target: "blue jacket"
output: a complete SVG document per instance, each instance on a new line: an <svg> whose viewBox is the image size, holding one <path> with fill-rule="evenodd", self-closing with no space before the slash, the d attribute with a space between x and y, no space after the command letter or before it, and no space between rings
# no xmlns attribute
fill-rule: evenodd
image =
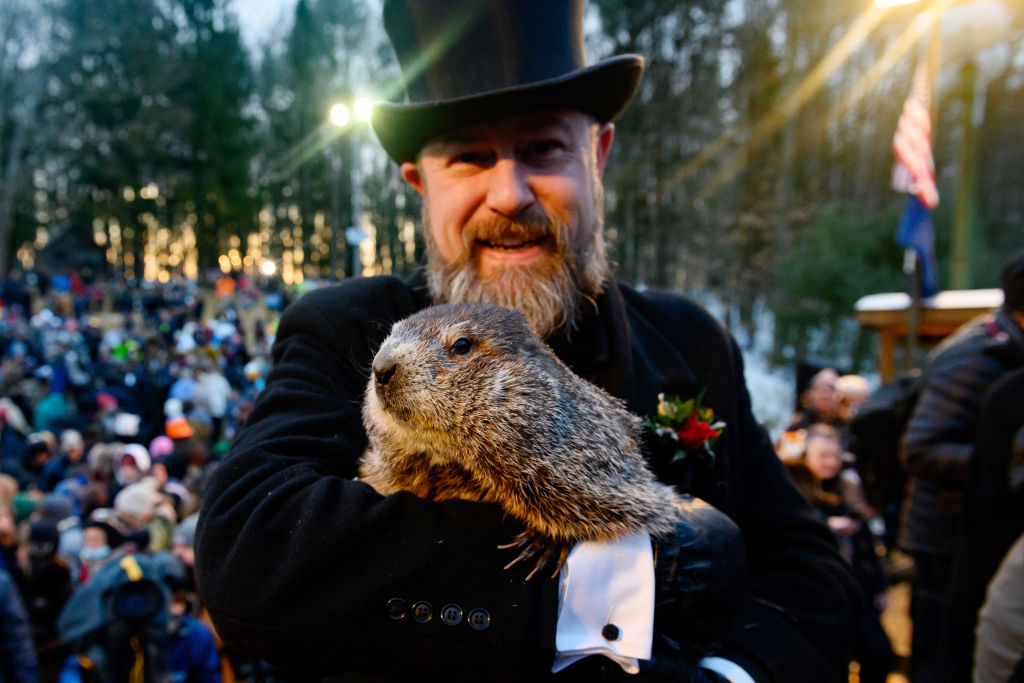
<svg viewBox="0 0 1024 683"><path fill-rule="evenodd" d="M168 659L174 683L220 683L222 678L219 654L212 632L207 626L193 617L186 615L173 640L168 649Z"/></svg>
<svg viewBox="0 0 1024 683"><path fill-rule="evenodd" d="M0 569L0 683L37 683L39 679L38 667L33 646L32 628L13 581L7 571Z"/></svg>

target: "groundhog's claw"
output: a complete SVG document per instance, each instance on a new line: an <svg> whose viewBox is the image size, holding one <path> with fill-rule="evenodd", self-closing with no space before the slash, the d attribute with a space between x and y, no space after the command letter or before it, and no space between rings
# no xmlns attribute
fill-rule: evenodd
<svg viewBox="0 0 1024 683"><path fill-rule="evenodd" d="M527 582L539 571L549 564L554 564L554 571L550 577L555 579L566 560L569 551L569 547L529 531L525 531L516 536L513 542L498 546L498 549L523 548L519 555L505 566L506 570L523 560L527 560L538 554L541 554L535 566L525 578Z"/></svg>

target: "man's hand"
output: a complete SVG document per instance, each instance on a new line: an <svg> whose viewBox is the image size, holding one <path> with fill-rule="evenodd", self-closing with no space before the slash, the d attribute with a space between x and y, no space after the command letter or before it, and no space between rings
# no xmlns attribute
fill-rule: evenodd
<svg viewBox="0 0 1024 683"><path fill-rule="evenodd" d="M687 659L679 652L663 644L655 642L651 660L639 660L639 672L635 674L627 674L619 664L600 656L592 656L580 661L555 676L555 680L563 680L568 683L604 681L626 683L728 683L728 681L716 672L701 668Z"/></svg>
<svg viewBox="0 0 1024 683"><path fill-rule="evenodd" d="M684 646L691 645L706 649L724 635L733 619L744 592L746 557L743 539L739 529L730 518L700 499L687 496L684 500L682 518L673 534L655 539L655 633L665 635Z"/></svg>
<svg viewBox="0 0 1024 683"><path fill-rule="evenodd" d="M639 673L630 679L640 683L728 683L726 679L717 673L694 665L677 653L660 654L655 650L650 660L641 660Z"/></svg>

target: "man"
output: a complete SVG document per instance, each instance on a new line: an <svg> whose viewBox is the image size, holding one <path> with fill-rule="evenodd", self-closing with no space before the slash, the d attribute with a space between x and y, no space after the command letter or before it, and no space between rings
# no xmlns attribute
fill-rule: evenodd
<svg viewBox="0 0 1024 683"><path fill-rule="evenodd" d="M843 678L859 597L828 532L787 478L764 432L752 419L737 346L707 313L682 298L639 294L612 279L604 252L601 178L613 138L612 120L624 109L639 82L643 60L630 54L583 66L582 0L550 2L398 0L385 3L385 25L401 64L410 103L378 106L373 119L375 132L410 184L422 194L428 265L408 282L388 277L358 279L305 297L287 310L278 329L272 374L230 456L212 478L199 524L196 554L200 591L224 640L282 667L313 673L368 672L397 679L542 680L580 653L598 652L554 675L555 680L621 679L641 661L638 680L825 681ZM726 427L714 446L714 463L652 451L651 466L661 478L725 511L740 527L750 568L743 587L716 581L694 564L732 571L743 562L726 540L708 530L706 516L690 512L678 535L687 548L660 540L656 592L660 616L671 605L675 622L659 619L650 633L651 598L646 599L646 655L620 646L644 628L611 620L573 642L563 617L580 605L572 599L580 572L636 558L639 567L650 545L580 544L600 557L590 563L571 556L559 582L501 568L508 554L496 548L522 529L495 506L456 500L429 502L403 492L384 498L353 478L366 443L359 408L373 354L394 322L434 302L463 302L490 301L518 309L575 372L623 399L640 416L654 413L659 395L702 398ZM728 615L733 598L741 603L714 651L694 652L685 627L716 612ZM607 600L604 581L581 602L605 600L610 614L620 614L619 600ZM616 581L642 573L614 569Z"/></svg>
<svg viewBox="0 0 1024 683"><path fill-rule="evenodd" d="M927 683L946 678L950 653L938 645L944 613L949 609L950 577L959 552L958 543L965 484L976 442L978 422L986 392L1004 375L1024 365L1024 252L1010 259L1001 270L1000 284L1004 292L1004 304L992 314L980 317L966 324L933 351L923 374L921 393L903 435L901 458L910 477L902 515L899 542L901 547L914 557L915 577L912 589L911 615L913 620L912 663L916 681Z"/></svg>
<svg viewBox="0 0 1024 683"><path fill-rule="evenodd" d="M966 481L959 551L960 561L956 563L950 590L950 605L946 615L940 650L944 655L941 667L948 681L972 681L972 666L983 658L975 654L977 626L979 651L984 646L990 653L1001 649L994 642L984 643L981 635L979 611L986 601L996 610L1012 604L1006 594L991 593L986 599L986 594L1001 564L1006 561L1011 549L1024 531L1024 410L1024 366L1004 375L988 390L978 418L977 435ZM1010 584L1019 596L1023 583ZM975 675L973 680L1002 680L997 677L979 677ZM1024 629L1015 629L1015 633L1024 637Z"/></svg>

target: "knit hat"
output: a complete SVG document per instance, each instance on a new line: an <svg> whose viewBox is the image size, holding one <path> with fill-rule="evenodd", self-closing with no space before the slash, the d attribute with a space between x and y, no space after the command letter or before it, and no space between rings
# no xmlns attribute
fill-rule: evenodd
<svg viewBox="0 0 1024 683"><path fill-rule="evenodd" d="M182 520L177 527L173 539L174 545L183 545L189 547L194 547L195 536L198 519L198 513L189 516Z"/></svg>
<svg viewBox="0 0 1024 683"><path fill-rule="evenodd" d="M189 437L194 434L194 430L185 417L178 417L167 420L165 427L168 436L172 439L181 439Z"/></svg>
<svg viewBox="0 0 1024 683"><path fill-rule="evenodd" d="M149 448L150 455L155 459L171 454L174 449L173 441L169 436L161 435L154 438L151 442Z"/></svg>
<svg viewBox="0 0 1024 683"><path fill-rule="evenodd" d="M118 514L127 515L136 519L146 519L153 516L157 504L161 501L161 496L156 487L156 482L149 477L138 482L128 485L117 494L114 501L114 509Z"/></svg>
<svg viewBox="0 0 1024 683"><path fill-rule="evenodd" d="M60 450L65 453L74 450L80 450L84 448L84 441L82 435L79 431L72 429L67 429L62 432L60 438Z"/></svg>
<svg viewBox="0 0 1024 683"><path fill-rule="evenodd" d="M19 492L14 498L11 503L12 512L14 513L15 520L18 524L26 520L32 513L36 506L36 502L25 492Z"/></svg>
<svg viewBox="0 0 1024 683"><path fill-rule="evenodd" d="M73 502L63 495L53 494L46 494L38 504L36 508L36 512L40 518L50 520L56 523L72 516L74 512L73 507Z"/></svg>
<svg viewBox="0 0 1024 683"><path fill-rule="evenodd" d="M57 525L53 520L39 520L30 524L28 536L28 549L30 555L40 557L51 557L56 553L60 537Z"/></svg>
<svg viewBox="0 0 1024 683"><path fill-rule="evenodd" d="M97 407L101 410L113 410L117 408L117 399L112 394L105 392L99 392L96 396Z"/></svg>
<svg viewBox="0 0 1024 683"><path fill-rule="evenodd" d="M1000 275L1000 286L1004 293L1004 301L1003 306L1008 310L1019 312L1024 312L1024 251L1018 253L1004 265Z"/></svg>
<svg viewBox="0 0 1024 683"><path fill-rule="evenodd" d="M121 437L134 437L138 435L141 421L141 416L125 412L120 412L115 415L113 423L113 430L116 436Z"/></svg>

